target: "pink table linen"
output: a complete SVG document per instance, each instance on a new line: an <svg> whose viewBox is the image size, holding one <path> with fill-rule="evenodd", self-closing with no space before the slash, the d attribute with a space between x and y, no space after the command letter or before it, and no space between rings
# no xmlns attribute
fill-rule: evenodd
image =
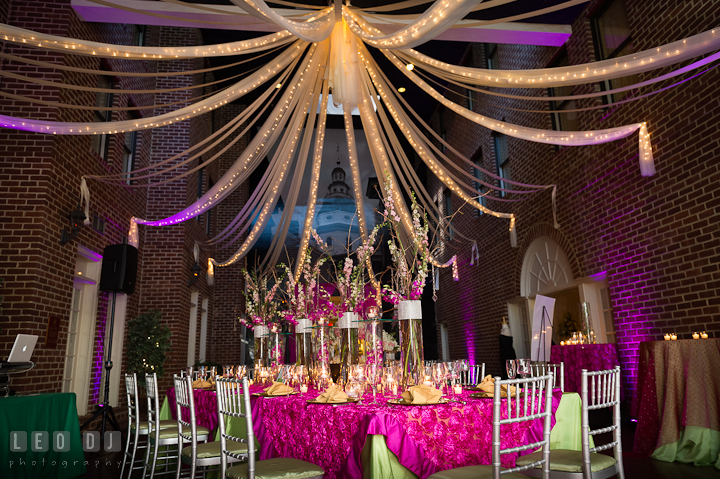
<svg viewBox="0 0 720 479"><path fill-rule="evenodd" d="M604 370L612 369L620 365L617 352L617 348L615 344L585 344L581 345L567 345L565 346L553 345L551 349L551 357L550 362L554 364L564 362L564 383L566 392L576 392L581 395L581 372L583 368L589 371ZM624 396L622 388L620 397Z"/></svg>
<svg viewBox="0 0 720 479"><path fill-rule="evenodd" d="M397 456L400 463L422 479L441 470L477 464L490 464L492 448L492 399L470 399L468 393L463 393L462 398L467 404L453 402L445 405L425 406L392 406L385 404L388 398L378 398L383 404L345 405L338 406L307 404L307 399L315 398L320 392L312 391L306 394L287 397L257 398L253 402L253 416L255 433L260 444L259 460L275 457L291 457L312 462L324 468L327 479L342 478L363 479L361 453L368 435L380 434L386 436L387 447ZM503 447L514 447L542 438L542 423L536 421L531 425L527 423L502 426ZM513 467L517 456L507 455L503 457L503 467ZM553 397L553 414L560 402L561 394L558 390Z"/></svg>

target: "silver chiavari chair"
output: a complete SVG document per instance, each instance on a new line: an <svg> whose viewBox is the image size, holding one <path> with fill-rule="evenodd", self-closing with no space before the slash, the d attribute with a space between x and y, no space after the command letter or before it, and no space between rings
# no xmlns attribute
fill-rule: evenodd
<svg viewBox="0 0 720 479"><path fill-rule="evenodd" d="M618 479L624 479L624 471L622 459L620 403L620 366L611 370L593 371L582 370L581 383L582 410L581 425L581 451L556 449L551 451L549 464L551 476L563 479L603 479L617 475ZM613 411L613 422L611 426L594 430L590 429L588 411L612 407ZM597 438L597 434L603 434L613 431L613 440L605 444L590 448L589 443L590 436ZM614 457L596 453L610 448L614 448ZM518 464L532 460L536 453L518 459Z"/></svg>
<svg viewBox="0 0 720 479"><path fill-rule="evenodd" d="M553 374L553 382L556 388L560 388L563 393L564 391L564 362L556 363L550 363L538 361L538 362L533 361L531 364L531 376L540 376L548 374Z"/></svg>
<svg viewBox="0 0 720 479"><path fill-rule="evenodd" d="M167 446L177 446L179 443L179 436L177 423L174 427L163 429L160 427L161 423L159 416L160 409L159 404L159 395L157 387L157 376L154 372L153 374L146 374L146 386L148 402L148 444L145 463L143 470L143 477L146 477L149 468L149 475L151 479L157 474L170 474L173 472L169 470L169 461L173 459L179 460L177 455L174 455L178 450ZM161 459L165 462L165 470L160 473L156 473L156 469L158 462L158 451L162 445L163 451ZM210 433L208 429L203 427L197 427L197 436L199 440L206 440Z"/></svg>
<svg viewBox="0 0 720 479"><path fill-rule="evenodd" d="M286 479L322 479L324 475L324 470L314 464L301 460L289 458L275 458L256 462L255 454L256 448L247 378L241 380L218 378L216 382L216 387L219 419L221 455L221 468L223 477L234 479L255 479L256 475L260 477L282 477ZM246 418L246 437L237 437L228 433L225 424L226 418ZM247 462L228 468L227 463L231 458L243 459L247 456ZM246 452L245 457L234 450L236 444L242 444Z"/></svg>
<svg viewBox="0 0 720 479"><path fill-rule="evenodd" d="M220 464L220 450L219 445L207 442L209 434L199 434L199 429L197 425L196 414L192 384L192 378L188 376L182 377L174 376L174 382L176 401L177 427L177 444L190 443L190 446L181 447L180 459L177 464L176 479L180 479L182 464L189 464L191 469L189 477L194 478L197 467L206 467ZM182 417L188 417L187 421ZM207 447L211 444L215 446Z"/></svg>
<svg viewBox="0 0 720 479"><path fill-rule="evenodd" d="M541 466L542 478L548 479L550 471L548 466L550 454L549 450L552 408L552 375L534 377L503 380L499 377L495 377L493 402L492 451L492 464L463 467L439 472L428 477L428 479L497 479L501 478L526 479L525 475L517 473ZM543 426L543 438L539 441L521 446L502 449L501 427L505 425L541 419ZM542 452L534 453L539 455L531 462L521 466L518 461L515 468L505 469L501 468L501 456L527 450L532 450L542 447ZM503 389L509 392L508 396L513 396L512 390L521 387L521 393L514 398L507 397L503 408Z"/></svg>
<svg viewBox="0 0 720 479"><path fill-rule="evenodd" d="M128 465L128 478L132 476L132 471L142 469L142 460L138 461L141 464L135 465L135 461L138 450L146 449L147 445L148 425L147 421L141 421L139 413L139 401L137 377L135 373L131 374L125 374L125 379L128 410L128 430L126 444L120 476L121 479L124 477L124 470ZM171 420L164 420L159 422L161 429L175 426L175 421ZM141 445L139 441L141 436L145 438L145 442Z"/></svg>

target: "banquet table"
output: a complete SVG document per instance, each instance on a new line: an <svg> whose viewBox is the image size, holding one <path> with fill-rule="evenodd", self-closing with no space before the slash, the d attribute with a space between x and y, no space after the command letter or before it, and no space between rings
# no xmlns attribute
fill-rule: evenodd
<svg viewBox="0 0 720 479"><path fill-rule="evenodd" d="M589 371L608 370L620 365L618 357L616 344L610 343L604 344L552 345L550 363L556 364L562 362L564 363L564 379L565 391L581 393L581 381L582 369L586 369ZM621 388L621 399L624 395Z"/></svg>
<svg viewBox="0 0 720 479"><path fill-rule="evenodd" d="M466 391L459 398L467 403L454 402L444 405L422 406L391 406L386 403L388 398L378 398L379 404L368 404L373 399L365 397L362 404L344 405L308 404L307 400L316 398L320 390L287 397L253 397L251 401L256 438L260 444L258 458L291 457L310 461L326 469L326 478L346 477L359 479L365 477L424 478L440 470L474 464L489 464L491 457L492 399L471 399ZM553 396L554 427L551 436L551 447L580 450L580 397L574 393L563 394L557 389ZM540 440L541 424L530 426L514 424L503 428L504 447ZM199 424L208 427L217 426L215 392L195 390L196 413L202 403L209 412L197 414ZM175 417L174 391L170 389L161 409L161 419ZM238 436L245 433L244 419L231 418L226 423ZM508 468L514 465L515 457L507 456L502 464ZM259 386L251 386L251 392L256 393L263 389ZM213 423L208 420L213 414L216 418Z"/></svg>
<svg viewBox="0 0 720 479"><path fill-rule="evenodd" d="M0 469L2 478L71 478L86 473L85 458L82 445L76 406L76 397L74 393L52 393L0 398ZM47 440L43 441L48 451L32 451L32 432L41 431L48 433ZM68 452L56 452L50 443L55 432L66 432L62 437L66 440L65 446ZM11 452L11 446L23 446L22 441L11 436L11 432L26 432L25 452Z"/></svg>
<svg viewBox="0 0 720 479"><path fill-rule="evenodd" d="M634 453L669 462L675 461L700 465L713 465L720 470L720 339L685 340L641 342L639 352L638 381L631 414L638 419L634 445Z"/></svg>

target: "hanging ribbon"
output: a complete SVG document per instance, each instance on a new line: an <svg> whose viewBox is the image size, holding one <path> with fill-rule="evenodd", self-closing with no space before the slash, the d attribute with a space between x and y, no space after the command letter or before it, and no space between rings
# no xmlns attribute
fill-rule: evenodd
<svg viewBox="0 0 720 479"><path fill-rule="evenodd" d="M481 264L480 263L480 257L478 247L476 242L473 242L473 244L471 250L471 258L470 265L475 265L475 261L477 261L477 265Z"/></svg>
<svg viewBox="0 0 720 479"><path fill-rule="evenodd" d="M84 212L85 216L84 225L91 225L90 214L90 193L84 176L81 180L80 191L80 207L82 207L84 203Z"/></svg>

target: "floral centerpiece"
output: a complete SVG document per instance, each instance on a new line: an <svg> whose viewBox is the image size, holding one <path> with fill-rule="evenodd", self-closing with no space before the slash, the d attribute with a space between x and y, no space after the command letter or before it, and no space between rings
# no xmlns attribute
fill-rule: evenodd
<svg viewBox="0 0 720 479"><path fill-rule="evenodd" d="M265 366L269 362L274 365L278 365L282 363L284 356L284 340L281 334L286 321L292 321L280 315L278 290L281 283L273 274L266 274L258 278L256 274L243 270L242 273L245 279L246 285L245 299L246 303L246 318L241 318L240 321L253 329L255 334L255 358L260 366ZM275 283L268 287L271 280Z"/></svg>
<svg viewBox="0 0 720 479"><path fill-rule="evenodd" d="M411 193L411 203L412 220L411 229L406 236L393 197L392 180L388 175L385 182L385 194L383 200L384 209L383 216L390 234L388 245L394 266L392 269L391 284L385 284L383 290L386 300L398 306L401 360L403 372L403 381L406 386L419 383L419 372L424 363L422 336L422 310L420 301L430 267L431 254L429 248L428 232L429 224L423 209L418 205L415 195Z"/></svg>

